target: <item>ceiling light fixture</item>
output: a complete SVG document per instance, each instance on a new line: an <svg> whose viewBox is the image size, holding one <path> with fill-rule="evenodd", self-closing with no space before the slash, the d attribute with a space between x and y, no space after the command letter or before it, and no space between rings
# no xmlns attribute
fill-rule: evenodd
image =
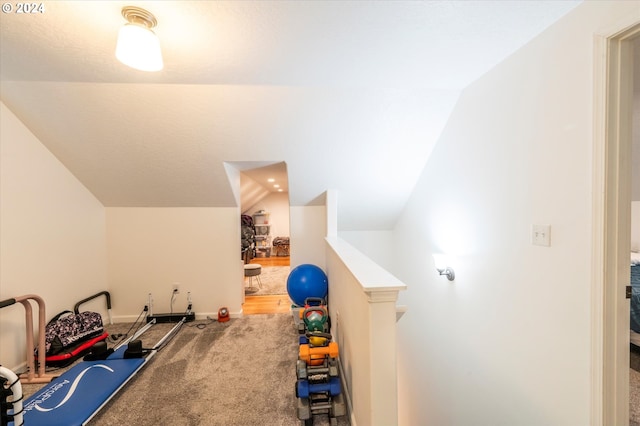
<svg viewBox="0 0 640 426"><path fill-rule="evenodd" d="M157 24L156 18L149 12L144 9L132 6L127 6L122 9L122 15L128 22L120 29L115 53L118 60L127 65L133 68L144 71L160 71L163 67L163 60L159 40L156 35L152 30Z"/></svg>

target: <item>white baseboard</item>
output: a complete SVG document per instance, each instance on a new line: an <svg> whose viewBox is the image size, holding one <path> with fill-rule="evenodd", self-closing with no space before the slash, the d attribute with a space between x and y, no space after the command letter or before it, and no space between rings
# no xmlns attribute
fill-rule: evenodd
<svg viewBox="0 0 640 426"><path fill-rule="evenodd" d="M113 316L113 323L125 323L134 322L140 318L136 315L123 315L119 316ZM218 311L214 312L195 312L195 320L206 320L210 318L217 319ZM243 312L241 308L239 311L229 313L231 318L243 318Z"/></svg>
<svg viewBox="0 0 640 426"><path fill-rule="evenodd" d="M7 368L8 368L16 374L18 375L23 374L19 372L25 372L26 374L27 368L27 364L26 360L16 366L12 367L3 366Z"/></svg>
<svg viewBox="0 0 640 426"><path fill-rule="evenodd" d="M342 388L342 393L346 403L347 407L347 414L350 419L350 426L357 426L357 424L353 411L352 403L348 386L345 379L344 370L341 358L338 356L338 362L340 373L340 377Z"/></svg>
<svg viewBox="0 0 640 426"><path fill-rule="evenodd" d="M210 312L208 313L196 313L195 318L196 316L196 321L197 320L217 319L218 313L216 312ZM233 312L229 312L229 317L232 318L240 318L244 317L242 309L239 311Z"/></svg>

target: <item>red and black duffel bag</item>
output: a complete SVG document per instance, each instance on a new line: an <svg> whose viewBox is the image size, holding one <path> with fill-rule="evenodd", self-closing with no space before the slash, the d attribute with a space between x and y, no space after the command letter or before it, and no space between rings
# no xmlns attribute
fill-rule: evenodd
<svg viewBox="0 0 640 426"><path fill-rule="evenodd" d="M109 336L104 330L102 317L99 313L87 311L76 314L70 311L63 311L50 320L46 327L45 344L46 342L46 365L65 365L73 361L86 352L96 343L105 339Z"/></svg>

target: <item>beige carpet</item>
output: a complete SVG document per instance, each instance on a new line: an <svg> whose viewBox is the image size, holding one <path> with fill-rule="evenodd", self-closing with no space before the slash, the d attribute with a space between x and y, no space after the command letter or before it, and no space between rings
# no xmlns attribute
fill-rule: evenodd
<svg viewBox="0 0 640 426"><path fill-rule="evenodd" d="M254 278L250 287L248 285L248 280L245 289L245 294L250 295L274 295L287 294L286 284L290 271L290 266L263 267L260 276L260 281L262 285L258 286L256 278Z"/></svg>
<svg viewBox="0 0 640 426"><path fill-rule="evenodd" d="M92 426L115 426L125 425L148 426L164 425L181 426L246 426L261 425L278 426L300 425L296 412L295 384L296 380L296 361L298 353L298 334L291 314L249 315L224 323L201 321L186 323L172 341L153 358L88 424ZM157 324L142 337L144 346L149 347L159 340L173 325ZM108 327L110 333L125 333L129 327L128 323ZM329 424L327 416L318 416L313 423L317 426ZM348 415L338 418L340 426L348 425ZM43 386L30 385L27 394L35 392Z"/></svg>

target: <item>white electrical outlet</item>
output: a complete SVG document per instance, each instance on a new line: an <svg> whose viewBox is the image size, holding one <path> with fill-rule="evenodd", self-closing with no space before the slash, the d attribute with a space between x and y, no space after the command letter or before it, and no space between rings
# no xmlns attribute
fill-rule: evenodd
<svg viewBox="0 0 640 426"><path fill-rule="evenodd" d="M174 281L172 289L174 294L180 294L180 283Z"/></svg>
<svg viewBox="0 0 640 426"><path fill-rule="evenodd" d="M537 225L533 224L532 227L532 234L531 236L533 245L544 246L550 246L550 237L551 225Z"/></svg>

